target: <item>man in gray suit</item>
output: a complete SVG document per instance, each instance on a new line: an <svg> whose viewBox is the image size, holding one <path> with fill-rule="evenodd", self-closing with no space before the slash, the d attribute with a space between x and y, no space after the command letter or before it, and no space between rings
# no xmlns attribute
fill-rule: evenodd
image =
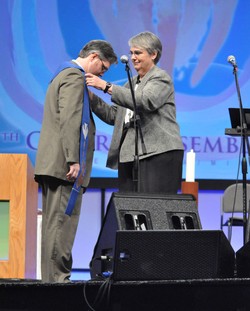
<svg viewBox="0 0 250 311"><path fill-rule="evenodd" d="M109 83L90 73L86 74L86 84L109 93L112 101L115 105L110 106L93 94L92 108L94 113L100 117L103 121L115 126L107 161L107 166L114 169L118 169L118 174L119 190L124 192L129 191L136 191L150 193L166 193L175 194L180 189L182 176L182 167L184 148L180 134L179 126L176 120L176 112L173 83L171 78L164 70L160 69L157 65L162 53L162 45L158 37L150 32L142 32L130 39L129 41L131 60L138 75L132 78L132 85L134 86L135 100L140 121L142 136L138 135L138 142L139 167L138 182L134 178L135 167L138 163L135 160L136 140L134 121L131 117L134 112L134 104L128 82L124 86L120 86Z"/></svg>
<svg viewBox="0 0 250 311"><path fill-rule="evenodd" d="M80 161L80 143L82 116L83 107L89 104L86 96L87 90L84 96L85 79L84 75L88 72L97 76L102 76L109 68L111 64L117 63L117 57L109 43L103 40L92 40L82 48L77 59L71 61L58 72L49 85L46 96L43 120L35 166L35 180L40 183L42 190L42 250L41 267L42 281L47 282L69 282L72 266L72 249L80 214L82 195L89 183L93 160L95 128L93 117L89 108L88 140L83 178L80 183L81 187L71 217L65 214L74 181L78 178L81 172Z"/></svg>

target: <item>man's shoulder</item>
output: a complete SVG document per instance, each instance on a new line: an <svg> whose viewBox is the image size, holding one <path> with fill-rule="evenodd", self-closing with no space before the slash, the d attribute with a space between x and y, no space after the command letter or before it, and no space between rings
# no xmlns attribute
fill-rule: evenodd
<svg viewBox="0 0 250 311"><path fill-rule="evenodd" d="M59 78L66 77L66 76L74 74L75 75L83 76L84 72L84 70L78 65L72 61L68 61L63 63L55 70L53 77L52 75L52 77L51 81L59 77Z"/></svg>

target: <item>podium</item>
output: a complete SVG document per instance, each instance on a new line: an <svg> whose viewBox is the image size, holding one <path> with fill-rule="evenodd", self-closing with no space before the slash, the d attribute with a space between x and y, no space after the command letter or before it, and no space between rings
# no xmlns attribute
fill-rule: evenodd
<svg viewBox="0 0 250 311"><path fill-rule="evenodd" d="M0 278L36 278L36 253L37 249L36 245L37 235L37 216L38 194L38 186L34 179L34 173L32 165L27 154L0 154L0 170L1 174L0 179L0 204L5 202L8 206L8 253L7 258L0 258ZM0 220L0 226L2 226L1 219Z"/></svg>

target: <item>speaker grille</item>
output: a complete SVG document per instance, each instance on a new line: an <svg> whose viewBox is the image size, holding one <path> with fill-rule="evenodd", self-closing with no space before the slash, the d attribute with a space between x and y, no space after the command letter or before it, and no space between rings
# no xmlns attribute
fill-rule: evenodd
<svg viewBox="0 0 250 311"><path fill-rule="evenodd" d="M116 246L114 264L114 274L113 276L115 280L158 280L181 279L218 278L219 277L234 277L234 252L222 231L206 231L196 230L190 231L176 230L174 231L118 231L116 238Z"/></svg>

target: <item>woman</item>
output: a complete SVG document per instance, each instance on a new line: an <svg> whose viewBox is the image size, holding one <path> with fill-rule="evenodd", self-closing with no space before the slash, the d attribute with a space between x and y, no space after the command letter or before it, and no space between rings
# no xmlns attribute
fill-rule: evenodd
<svg viewBox="0 0 250 311"><path fill-rule="evenodd" d="M114 85L90 73L86 73L86 82L88 86L92 86L111 95L111 99L114 105L110 106L93 94L91 105L94 113L105 122L114 126L114 130L107 160L107 166L114 169L118 169L118 177L119 189L121 192L134 191L143 192L176 194L180 186L182 175L182 166L184 149L180 134L179 126L176 120L176 112L174 96L174 89L172 81L170 77L164 70L160 69L157 65L162 53L162 45L158 37L150 32L142 32L130 39L128 43L130 48L131 60L138 75L132 78L135 92L135 100L140 122L142 136L138 134L138 142L139 164L138 169L136 166L137 162L135 156L135 141L136 137L135 133L134 122L130 120L133 113L134 105L128 82L123 86ZM133 174L139 172L137 180ZM142 137L144 142L145 150L142 147Z"/></svg>

